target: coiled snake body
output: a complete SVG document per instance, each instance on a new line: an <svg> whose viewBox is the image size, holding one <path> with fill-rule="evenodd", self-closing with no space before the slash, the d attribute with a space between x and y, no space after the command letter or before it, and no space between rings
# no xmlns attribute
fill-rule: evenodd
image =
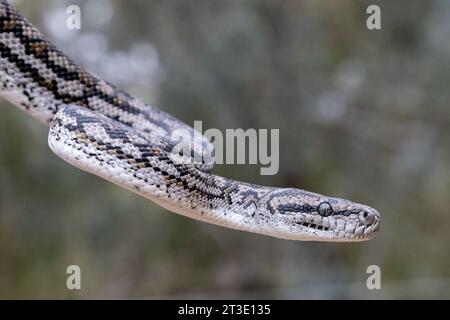
<svg viewBox="0 0 450 320"><path fill-rule="evenodd" d="M145 104L109 83L91 74L73 62L43 37L37 29L33 26L5 0L0 0L0 95L50 127L48 139L50 148L59 156L76 167L99 176L145 197L171 211L199 220L231 228L285 239L327 241L359 241L371 239L378 232L380 217L378 212L370 207L343 199L329 197L298 189L266 187L235 181L211 174L212 160L206 157L200 164L188 160L212 148L208 140L196 137L192 128L160 110ZM179 136L173 133L181 130L194 138L189 154L173 151L181 142Z"/></svg>

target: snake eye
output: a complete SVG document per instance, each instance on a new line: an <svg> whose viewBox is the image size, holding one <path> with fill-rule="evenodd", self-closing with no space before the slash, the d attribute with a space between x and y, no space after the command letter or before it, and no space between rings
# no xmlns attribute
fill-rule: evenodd
<svg viewBox="0 0 450 320"><path fill-rule="evenodd" d="M332 206L327 202L323 202L319 204L318 209L318 213L322 216L329 216L333 211Z"/></svg>

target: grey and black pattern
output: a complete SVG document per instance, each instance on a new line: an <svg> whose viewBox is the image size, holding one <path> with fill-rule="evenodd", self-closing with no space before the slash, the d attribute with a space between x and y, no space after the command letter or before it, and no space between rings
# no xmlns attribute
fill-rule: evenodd
<svg viewBox="0 0 450 320"><path fill-rule="evenodd" d="M168 151L172 150L175 146L183 142L178 135L171 134L177 130L182 130L192 136L193 140L192 153L184 156L197 158L204 160L197 167L208 172L213 167L213 159L206 153L198 155L197 153L212 148L209 142L203 138L194 140L194 132L192 128L168 114L154 107L147 105L111 84L93 75L77 65L42 36L38 30L31 24L6 1L1 1L0 8L0 75L2 80L0 89L3 96L35 117L43 123L49 124L58 110L64 105L73 104L87 108L105 115L112 119L157 137L164 137L168 143Z"/></svg>
<svg viewBox="0 0 450 320"><path fill-rule="evenodd" d="M208 158L196 166L190 158L212 147L205 138L198 139L191 147L189 155L172 152L174 146L180 143L173 133L181 129L194 137L193 129L172 116L145 104L109 83L92 75L73 62L42 37L39 31L33 26L5 0L0 0L0 94L41 121L50 125L49 146L58 156L77 167L103 178L143 196L169 210L198 220L231 228L285 239L325 241L359 241L371 239L378 232L380 217L377 211L367 206L298 189L286 189L260 186L227 179L207 172L212 168L212 159Z"/></svg>

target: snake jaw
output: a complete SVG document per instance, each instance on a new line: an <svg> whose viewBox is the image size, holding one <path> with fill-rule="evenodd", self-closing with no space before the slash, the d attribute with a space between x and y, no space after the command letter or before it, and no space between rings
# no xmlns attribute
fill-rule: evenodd
<svg viewBox="0 0 450 320"><path fill-rule="evenodd" d="M319 223L315 222L307 223L305 218L296 218L289 221L284 221L283 223L289 226L292 234L297 234L297 239L319 241L331 241L342 242L363 241L372 239L377 233L379 229L379 220L377 220L373 223L369 225L360 224L356 219L334 218L324 218Z"/></svg>

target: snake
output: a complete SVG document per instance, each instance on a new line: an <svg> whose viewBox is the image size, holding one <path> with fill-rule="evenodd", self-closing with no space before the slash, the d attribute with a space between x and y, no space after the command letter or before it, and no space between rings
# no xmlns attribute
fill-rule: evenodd
<svg viewBox="0 0 450 320"><path fill-rule="evenodd" d="M212 143L188 125L169 114L142 101L83 68L57 48L35 27L6 0L0 0L0 96L49 127L48 146L59 157L75 167L102 178L143 197L172 212L200 221L232 229L288 240L342 242L354 242L372 239L378 233L381 217L378 211L371 207L345 199L320 194L296 188L269 187L233 180L213 174L214 159L204 150L211 150ZM192 137L188 143L182 137ZM200 156L201 161L192 161Z"/></svg>

